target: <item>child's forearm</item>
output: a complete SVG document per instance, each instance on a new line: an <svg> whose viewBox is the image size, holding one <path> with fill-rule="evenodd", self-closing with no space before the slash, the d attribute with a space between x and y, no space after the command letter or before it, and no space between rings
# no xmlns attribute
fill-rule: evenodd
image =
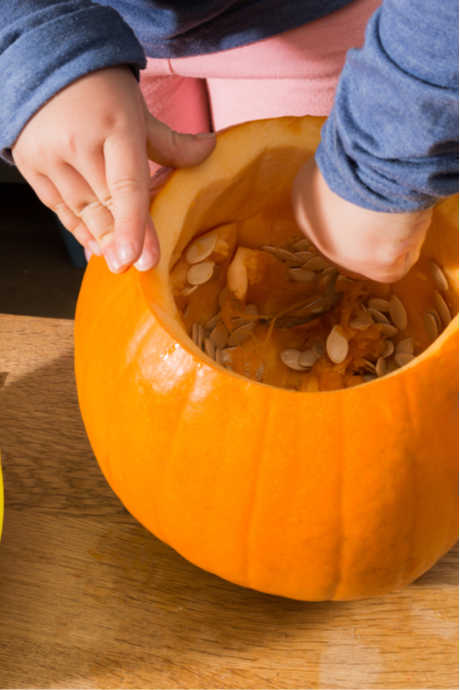
<svg viewBox="0 0 460 690"><path fill-rule="evenodd" d="M123 65L129 65L135 71L145 65L144 51L130 28L113 9L85 0L23 0L19 2L0 2L0 64L2 104L0 110L0 154L11 162L11 147L26 123L50 98L83 75L108 67Z"/></svg>
<svg viewBox="0 0 460 690"><path fill-rule="evenodd" d="M370 20L363 49L350 51L338 87L334 106L322 133L322 142L316 154L317 163L330 189L348 201L370 210L388 212L410 212L432 206L438 198L455 193L458 187L458 9L457 0L438 2L427 0L386 0Z"/></svg>
<svg viewBox="0 0 460 690"><path fill-rule="evenodd" d="M431 217L431 208L439 198L455 193L458 188L458 98L457 33L458 19L457 0L435 3L430 0L385 0L370 21L363 50L350 51L338 88L333 109L322 131L322 140L316 154L316 163L312 160L299 173L294 188L294 207L298 223L321 251L338 264L382 282L393 282L401 278L417 260Z"/></svg>

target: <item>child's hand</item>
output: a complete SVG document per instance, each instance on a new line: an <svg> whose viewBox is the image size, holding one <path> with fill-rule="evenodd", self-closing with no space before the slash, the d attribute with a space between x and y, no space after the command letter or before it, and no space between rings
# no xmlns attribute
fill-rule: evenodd
<svg viewBox="0 0 460 690"><path fill-rule="evenodd" d="M330 190L316 164L313 158L297 174L293 190L293 201L296 218L300 227L324 255L339 265L377 281L384 282L393 282L402 278L417 261L426 233L431 221L432 210L428 209L410 213L385 213L368 210L357 206L343 199Z"/></svg>
<svg viewBox="0 0 460 690"><path fill-rule="evenodd" d="M148 270L158 262L159 246L149 213L149 195L150 177L148 157L163 165L176 167L196 164L208 156L214 147L216 139L211 135L204 137L175 133L148 113L135 77L127 67L102 69L81 78L58 93L31 118L22 131L12 149L17 166L43 203L54 211L64 225L84 247L97 254L103 253L111 270L117 272L134 263L139 270Z"/></svg>

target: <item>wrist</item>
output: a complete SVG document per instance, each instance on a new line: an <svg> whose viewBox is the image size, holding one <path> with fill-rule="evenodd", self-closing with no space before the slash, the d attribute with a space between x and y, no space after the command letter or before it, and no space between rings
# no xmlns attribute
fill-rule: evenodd
<svg viewBox="0 0 460 690"><path fill-rule="evenodd" d="M332 261L348 269L380 282L393 282L403 277L418 258L425 235L430 223L432 210L426 209L409 213L386 213L374 211L357 206L339 196L330 189L312 157L300 170L295 180L293 188L293 206L297 222L302 230L322 253Z"/></svg>

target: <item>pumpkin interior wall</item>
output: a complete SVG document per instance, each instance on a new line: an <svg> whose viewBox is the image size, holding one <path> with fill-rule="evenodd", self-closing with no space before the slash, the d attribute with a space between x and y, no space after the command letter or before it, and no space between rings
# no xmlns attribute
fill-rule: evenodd
<svg viewBox="0 0 460 690"><path fill-rule="evenodd" d="M282 148L263 155L238 174L231 186L226 187L225 182L215 182L199 193L187 215L169 259L169 269L174 265L186 245L195 237L214 227L228 223L238 222L238 243L250 247L256 247L262 244L281 244L296 225L291 206L291 193L292 183L299 168L309 156L294 149ZM422 257L426 256L437 261L447 275L452 293L455 298L455 311L458 312L458 264L456 260L458 253L458 228L454 219L458 216L458 195L440 202L435 209L432 222L422 250ZM410 281L400 283L410 285Z"/></svg>
<svg viewBox="0 0 460 690"><path fill-rule="evenodd" d="M290 192L296 172L305 159L305 153L286 147L264 153L234 177L230 185L215 181L200 192L189 210L171 253L169 268L174 265L192 238L214 227L228 223L236 223L238 238L237 245L256 248L266 245L283 245L298 232L291 206ZM429 260L433 259L444 268L450 284L448 299L452 314L458 310L458 268L454 258L458 251L458 233L453 219L452 207L459 203L457 199L449 199L440 204L434 214L433 221L418 264L395 286L395 293L400 296L408 312L410 324L410 335L416 339L423 350L430 345L424 322L424 315L432 299L433 287L426 277L430 275ZM169 294L168 301L172 302L173 298Z"/></svg>

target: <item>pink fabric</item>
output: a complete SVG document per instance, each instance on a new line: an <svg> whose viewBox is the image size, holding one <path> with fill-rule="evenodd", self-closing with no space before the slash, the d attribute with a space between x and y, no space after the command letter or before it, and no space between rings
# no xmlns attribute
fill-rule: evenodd
<svg viewBox="0 0 460 690"><path fill-rule="evenodd" d="M249 45L213 54L173 59L150 59L141 76L141 87L154 115L167 122L179 122L180 126L170 124L181 131L196 131L196 127L202 125L206 130L203 102L203 81L196 91L175 84L180 92L170 101L159 104L159 98L168 97L168 87L164 86L168 79L206 80L210 111L214 128L219 129L247 120L286 115L327 115L332 107L336 85L345 60L347 50L362 45L368 19L381 3L381 0L356 0L348 5L325 17L295 29ZM163 85L155 87L154 81ZM165 116L156 115L161 111ZM182 112L174 112L178 107Z"/></svg>

